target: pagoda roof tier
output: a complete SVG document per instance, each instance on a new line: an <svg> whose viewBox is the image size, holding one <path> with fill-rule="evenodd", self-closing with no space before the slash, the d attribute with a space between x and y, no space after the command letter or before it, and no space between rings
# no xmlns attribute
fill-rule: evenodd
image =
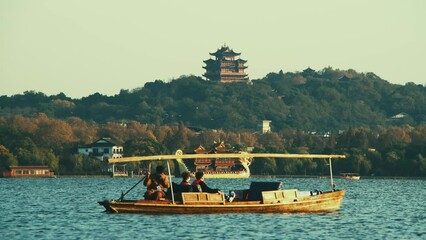
<svg viewBox="0 0 426 240"><path fill-rule="evenodd" d="M246 60L240 59L236 59L235 61L245 63L248 61Z"/></svg>
<svg viewBox="0 0 426 240"><path fill-rule="evenodd" d="M226 81L230 80L234 81L243 80L248 80L250 79L246 76L248 75L244 76L239 76L238 79L226 79L226 77L234 77L234 78L237 76L222 76L221 80Z"/></svg>
<svg viewBox="0 0 426 240"><path fill-rule="evenodd" d="M239 65L228 66L226 65L222 65L221 68L226 69L233 69L237 67L240 69L247 68L247 66Z"/></svg>
<svg viewBox="0 0 426 240"><path fill-rule="evenodd" d="M206 72L208 73L203 74L203 76L215 76L219 77L221 75L218 73Z"/></svg>
<svg viewBox="0 0 426 240"><path fill-rule="evenodd" d="M207 153L208 151L201 145L196 149L193 151L198 154L204 153Z"/></svg>
<svg viewBox="0 0 426 240"><path fill-rule="evenodd" d="M226 63L236 63L234 62L239 63L243 63L243 64L247 62L247 61L244 60L240 61L241 59L230 60L228 59L219 59L221 60L217 60L217 62Z"/></svg>
<svg viewBox="0 0 426 240"><path fill-rule="evenodd" d="M212 65L208 65L207 66L203 66L201 67L206 69L209 68L209 69L212 68ZM215 67L214 65L213 67Z"/></svg>
<svg viewBox="0 0 426 240"><path fill-rule="evenodd" d="M228 153L232 151L233 150L225 146L225 145L223 141L219 143L220 144L215 147L216 153Z"/></svg>
<svg viewBox="0 0 426 240"><path fill-rule="evenodd" d="M210 55L218 57L223 56L237 56L241 54L242 53L237 53L233 51L233 50L226 46L223 46L215 52L213 53L209 53Z"/></svg>
<svg viewBox="0 0 426 240"><path fill-rule="evenodd" d="M217 60L211 59L207 59L207 60L202 61L206 63L210 62L214 62Z"/></svg>
<svg viewBox="0 0 426 240"><path fill-rule="evenodd" d="M249 75L247 74L239 74L233 73L235 74L221 74L222 77L245 77Z"/></svg>

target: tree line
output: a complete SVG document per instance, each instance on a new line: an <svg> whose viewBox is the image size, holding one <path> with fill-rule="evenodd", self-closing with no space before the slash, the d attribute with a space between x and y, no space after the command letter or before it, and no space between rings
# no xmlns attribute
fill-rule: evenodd
<svg viewBox="0 0 426 240"><path fill-rule="evenodd" d="M264 78L252 80L252 84L236 83L224 84L205 80L196 76L183 76L169 82L158 80L146 83L143 87L131 90L122 90L114 96L107 96L97 93L78 99L71 99L62 93L50 96L39 92L29 91L11 96L0 96L0 116L8 116L21 115L29 117L41 112L52 118L65 119L76 117L86 121L99 123L136 121L141 123L163 125L181 122L190 127L212 129L221 129L233 131L257 129L262 120L272 120L273 131L277 132L287 129L321 132L333 130L346 130L352 127L367 127L373 129L385 128L407 124L417 126L426 122L426 87L412 83L401 85L391 84L372 73L358 73L353 70L337 70L326 68L320 71L287 72L269 73ZM392 118L398 114L403 114L403 118Z"/></svg>
<svg viewBox="0 0 426 240"><path fill-rule="evenodd" d="M244 151L249 147L253 147L253 152L278 153L306 153L329 154L345 154L348 158L335 160L334 172L357 172L362 175L426 177L426 125L412 127L407 125L402 127L397 126L379 130L373 130L365 127L351 128L342 132L333 132L326 136L298 130L285 130L263 134L251 131L231 131L206 129L198 131L189 128L182 123L165 125L144 124L134 121L124 124L112 122L103 124L85 121L75 117L64 120L48 117L44 112L31 117L25 117L18 115L11 117L0 117L0 170L12 165L47 165L60 174L105 174L105 162L98 160L93 157L77 154L77 146L91 143L101 137L110 137L116 142L124 147L124 156L130 156L160 154L173 154L178 148L187 153L192 153L200 144L206 147L210 146L216 141L224 141L228 146L236 151ZM282 175L328 175L328 168L326 160L261 158L255 159L250 167L253 174ZM129 170L137 170L141 167L141 163L132 163L127 166Z"/></svg>

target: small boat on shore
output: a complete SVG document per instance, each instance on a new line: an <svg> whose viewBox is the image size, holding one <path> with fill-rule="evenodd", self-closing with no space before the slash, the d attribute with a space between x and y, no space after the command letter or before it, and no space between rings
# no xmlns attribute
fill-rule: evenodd
<svg viewBox="0 0 426 240"><path fill-rule="evenodd" d="M0 173L0 177L11 178L54 178L56 177L53 171L47 166L8 166L7 169Z"/></svg>
<svg viewBox="0 0 426 240"><path fill-rule="evenodd" d="M360 178L359 174L355 173L341 173L343 179L352 180L360 180Z"/></svg>
<svg viewBox="0 0 426 240"><path fill-rule="evenodd" d="M310 191L309 194L304 194L296 189L282 189L282 182L252 182L248 189L231 191L227 197L224 193L191 192L181 191L178 184L172 184L168 191L166 198L159 200L125 200L124 196L138 184L144 180L142 179L135 185L118 199L99 201L98 203L104 207L107 212L114 213L169 214L207 214L230 213L312 213L336 211L340 208L345 194L345 190L336 190L333 181L331 160L334 158L345 158L345 155L326 155L304 154L261 154L234 153L230 154L218 154L214 156L218 158L255 157L305 158L329 158L331 191ZM205 154L193 154L192 156L178 155L164 155L132 157L125 159L110 159L110 163L128 161L135 161L154 160L161 161L174 159L195 158L204 158L209 156ZM168 166L170 176L170 167L168 161L166 161Z"/></svg>

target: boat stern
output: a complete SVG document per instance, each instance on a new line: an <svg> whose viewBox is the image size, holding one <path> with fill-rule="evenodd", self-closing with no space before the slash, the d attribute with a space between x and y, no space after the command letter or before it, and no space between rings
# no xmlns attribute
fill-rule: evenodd
<svg viewBox="0 0 426 240"><path fill-rule="evenodd" d="M104 207L106 212L113 213L118 213L118 211L114 208L112 207L111 203L116 201L114 200L110 200L112 201L106 200L102 201L98 201L98 204Z"/></svg>

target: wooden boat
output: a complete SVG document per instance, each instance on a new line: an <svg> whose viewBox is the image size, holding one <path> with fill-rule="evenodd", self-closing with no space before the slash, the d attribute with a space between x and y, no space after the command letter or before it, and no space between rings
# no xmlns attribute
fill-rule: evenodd
<svg viewBox="0 0 426 240"><path fill-rule="evenodd" d="M360 178L360 176L356 173L341 173L343 179L352 180L359 180Z"/></svg>
<svg viewBox="0 0 426 240"><path fill-rule="evenodd" d="M332 167L331 160L334 158L344 158L344 155L326 155L304 154L262 154L264 153L252 154L245 153L243 154L224 154L224 156L216 155L216 157L221 157L225 158L234 157L269 157L292 158L329 158L331 191L321 191L309 192L309 194L302 194L296 189L281 189L282 183L260 182L252 182L249 189L231 191L229 196L225 196L224 193L184 192L176 190L178 185L172 184L168 198L163 200L124 200L124 196L139 183L134 186L117 200L106 200L98 202L101 205L110 213L133 213L156 214L199 214L236 213L297 213L328 212L340 209L345 193L345 190L335 190L335 185L333 182ZM194 158L194 155L199 155L196 157L207 157L203 154L192 154L192 156L179 155L164 155L133 157L125 159L127 161L160 160L167 160L179 158ZM112 159L109 162L123 162L123 159Z"/></svg>
<svg viewBox="0 0 426 240"><path fill-rule="evenodd" d="M288 190L262 191L260 199L250 200L248 198L236 199L231 202L226 199L223 193L186 192L181 194L181 200L162 200L158 201L152 200L125 200L121 201L115 200L97 202L101 205L104 206L107 212L114 213L131 213L154 214L208 214L231 213L321 213L339 210L345 194L344 190L324 192L307 196L298 196L298 191L295 189ZM248 197L251 194L249 189Z"/></svg>

